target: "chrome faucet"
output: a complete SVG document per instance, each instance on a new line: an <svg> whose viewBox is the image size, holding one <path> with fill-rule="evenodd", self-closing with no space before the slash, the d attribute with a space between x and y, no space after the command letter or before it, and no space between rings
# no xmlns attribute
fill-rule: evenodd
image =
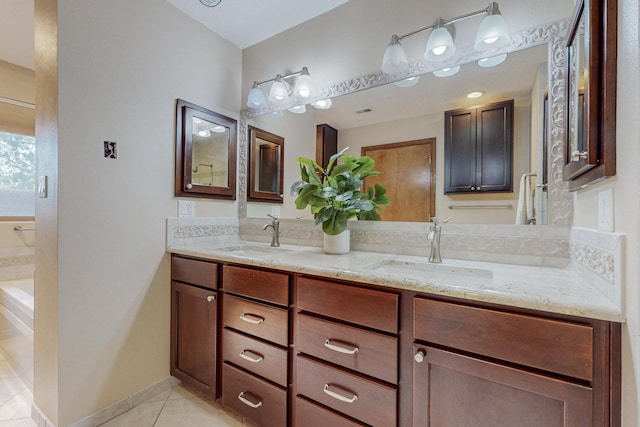
<svg viewBox="0 0 640 427"><path fill-rule="evenodd" d="M268 228L272 228L272 236L271 247L278 247L280 246L279 239L280 232L279 231L279 221L277 217L271 215L267 215L272 218L272 220L271 224L267 224L263 226L263 230L266 230Z"/></svg>
<svg viewBox="0 0 640 427"><path fill-rule="evenodd" d="M439 225L437 217L432 217L433 226L430 227L430 231L428 235L428 239L431 243L431 250L429 258L429 263L441 263L442 259L440 253L440 241L441 231L442 227ZM452 217L448 217L441 223L447 223Z"/></svg>

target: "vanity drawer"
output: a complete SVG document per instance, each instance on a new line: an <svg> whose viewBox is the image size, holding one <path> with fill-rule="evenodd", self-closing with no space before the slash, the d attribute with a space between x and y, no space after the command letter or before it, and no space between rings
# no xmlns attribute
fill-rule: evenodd
<svg viewBox="0 0 640 427"><path fill-rule="evenodd" d="M287 380L287 361L288 351L279 347L274 346L245 336L227 329L223 329L223 359L276 383L286 387L288 383Z"/></svg>
<svg viewBox="0 0 640 427"><path fill-rule="evenodd" d="M297 282L297 306L299 310L303 310L392 333L398 333L398 305L399 295L394 293L375 290L315 279L300 277Z"/></svg>
<svg viewBox="0 0 640 427"><path fill-rule="evenodd" d="M519 364L589 381L593 375L593 328L588 325L488 309L467 306L421 298L414 298L414 337L419 340Z"/></svg>
<svg viewBox="0 0 640 427"><path fill-rule="evenodd" d="M228 292L249 297L268 302L285 306L289 305L289 276L285 274L264 271L227 265L223 265L222 276L223 274L223 289Z"/></svg>
<svg viewBox="0 0 640 427"><path fill-rule="evenodd" d="M319 363L298 355L297 360L297 392L317 402L370 425L390 427L396 425L396 388Z"/></svg>
<svg viewBox="0 0 640 427"><path fill-rule="evenodd" d="M275 385L269 383L224 363L222 370L222 404L249 420L262 427L282 427L287 425L287 391Z"/></svg>
<svg viewBox="0 0 640 427"><path fill-rule="evenodd" d="M218 264L210 262L185 258L173 255L171 259L171 278L176 281L193 284L215 290L217 287L217 268Z"/></svg>
<svg viewBox="0 0 640 427"><path fill-rule="evenodd" d="M397 364L398 354L398 347L397 338L382 334L317 318L300 313L297 317L297 333L295 341L299 351L347 368L396 384L398 372Z"/></svg>
<svg viewBox="0 0 640 427"><path fill-rule="evenodd" d="M282 346L288 346L288 311L285 309L281 309L230 295L224 295L223 300L223 325L278 344Z"/></svg>
<svg viewBox="0 0 640 427"><path fill-rule="evenodd" d="M297 427L325 427L329 426L334 427L364 427L365 425L353 421L322 407L315 404L297 395L295 403L296 407L294 425Z"/></svg>

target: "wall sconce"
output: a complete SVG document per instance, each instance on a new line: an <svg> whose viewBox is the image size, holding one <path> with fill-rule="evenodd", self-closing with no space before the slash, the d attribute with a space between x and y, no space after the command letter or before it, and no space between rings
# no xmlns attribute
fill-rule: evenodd
<svg viewBox="0 0 640 427"><path fill-rule="evenodd" d="M455 52L455 47L450 29L453 23L469 18L484 14L486 15L482 21L476 35L474 47L475 51L494 51L509 43L510 37L506 23L499 10L497 2L492 2L486 8L447 20L439 18L432 25L409 33L402 36L392 35L391 41L385 52L381 69L385 74L397 74L407 70L408 62L406 54L400 43L405 38L432 29L427 42L424 58L431 62L441 62L451 57ZM489 61L483 66L486 66L494 61Z"/></svg>
<svg viewBox="0 0 640 427"><path fill-rule="evenodd" d="M247 106L251 108L260 108L266 106L268 101L278 106L286 106L290 104L290 97L296 97L296 113L304 113L304 107L315 94L315 87L307 68L303 67L300 71L288 74L283 76L279 74L274 78L260 82L254 82L247 99ZM273 82L269 91L268 99L259 87L269 82ZM292 85L286 80L295 78L295 85Z"/></svg>

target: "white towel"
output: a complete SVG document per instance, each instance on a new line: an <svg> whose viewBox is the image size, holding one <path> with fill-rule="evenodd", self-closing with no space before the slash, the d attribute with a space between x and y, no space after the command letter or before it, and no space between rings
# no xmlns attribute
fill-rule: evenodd
<svg viewBox="0 0 640 427"><path fill-rule="evenodd" d="M535 219L534 204L534 195L535 187L532 183L534 176L529 176L525 174L521 177L518 198L515 225L524 225L534 223Z"/></svg>

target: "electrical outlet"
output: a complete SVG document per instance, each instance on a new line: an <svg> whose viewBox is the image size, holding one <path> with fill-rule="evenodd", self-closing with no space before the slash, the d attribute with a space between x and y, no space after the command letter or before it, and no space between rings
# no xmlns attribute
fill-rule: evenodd
<svg viewBox="0 0 640 427"><path fill-rule="evenodd" d="M613 193L613 189L608 189L598 193L598 229L602 231L607 231L614 232L614 216Z"/></svg>
<svg viewBox="0 0 640 427"><path fill-rule="evenodd" d="M191 218L195 217L195 201L179 200L179 206L178 217L181 218Z"/></svg>

